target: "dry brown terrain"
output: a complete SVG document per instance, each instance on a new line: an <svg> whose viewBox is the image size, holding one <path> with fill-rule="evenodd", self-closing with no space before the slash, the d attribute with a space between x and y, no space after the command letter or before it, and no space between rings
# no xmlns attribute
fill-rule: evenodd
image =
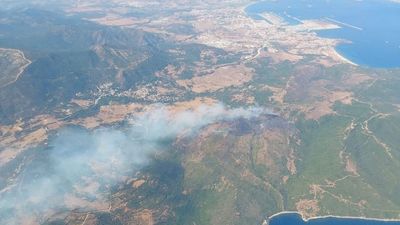
<svg viewBox="0 0 400 225"><path fill-rule="evenodd" d="M222 89L234 86L240 86L250 81L251 80L253 71L250 69L242 65L236 66L229 66L225 67L217 68L213 73L202 76L198 76L193 78L189 80L178 80L177 82L178 84L187 88L196 93L214 92Z"/></svg>

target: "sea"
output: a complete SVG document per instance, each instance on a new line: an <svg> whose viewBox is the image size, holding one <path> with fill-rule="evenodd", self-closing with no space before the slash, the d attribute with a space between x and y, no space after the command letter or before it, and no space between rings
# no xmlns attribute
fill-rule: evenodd
<svg viewBox="0 0 400 225"><path fill-rule="evenodd" d="M400 3L393 0L275 0L257 2L247 7L246 12L255 19L261 19L258 14L264 12L272 12L286 19L289 24L293 24L300 23L292 17L302 20L309 19L318 19L332 22L342 27L341 29L325 30L317 33L324 37L343 39L351 42L338 45L336 49L338 53L355 63L366 67L381 68L400 68Z"/></svg>
<svg viewBox="0 0 400 225"><path fill-rule="evenodd" d="M280 214L271 218L268 225L400 225L400 220L399 222L393 221L372 220L364 219L356 219L342 218L332 217L316 219L309 220L308 223L304 221L299 214L295 213L283 213L285 214Z"/></svg>

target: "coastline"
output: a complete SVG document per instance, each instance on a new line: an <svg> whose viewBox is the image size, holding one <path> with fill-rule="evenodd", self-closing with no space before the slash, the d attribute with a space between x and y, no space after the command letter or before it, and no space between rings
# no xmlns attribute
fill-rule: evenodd
<svg viewBox="0 0 400 225"><path fill-rule="evenodd" d="M244 16L249 17L248 12L247 13L246 9L257 2L258 1L250 1L241 7L240 8L240 9L244 15Z"/></svg>
<svg viewBox="0 0 400 225"><path fill-rule="evenodd" d="M350 64L354 66L360 66L349 59L345 57L338 52L335 47L334 47L332 51L335 57L336 57L342 61L346 63Z"/></svg>
<svg viewBox="0 0 400 225"><path fill-rule="evenodd" d="M338 52L336 49L338 42L336 45L331 47L331 52L327 53L331 56L329 57L335 58L339 61L349 64L353 66L358 66L360 65L356 63L347 58ZM254 2L250 2L241 7L240 9L244 16L249 17L249 13L247 12L247 8L252 5L256 3ZM340 39L337 40L340 41Z"/></svg>
<svg viewBox="0 0 400 225"><path fill-rule="evenodd" d="M346 219L351 219L366 220L373 221L392 222L400 222L400 218L398 219L390 219L376 218L370 217L372 218L367 217L347 216L339 216L331 215L319 216L307 218L304 217L300 212L296 211L281 211L283 212L279 212L268 217L266 221L269 221L275 217L287 214L295 214L299 215L304 222L308 222L312 220L323 219L331 218Z"/></svg>

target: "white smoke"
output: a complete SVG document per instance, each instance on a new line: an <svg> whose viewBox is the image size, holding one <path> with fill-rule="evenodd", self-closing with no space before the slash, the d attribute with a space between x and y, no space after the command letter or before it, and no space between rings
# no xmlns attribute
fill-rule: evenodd
<svg viewBox="0 0 400 225"><path fill-rule="evenodd" d="M267 112L261 108L242 108L230 109L220 104L211 106L203 105L191 110L173 113L165 107L161 106L154 110L135 117L130 120L130 126L126 129L100 128L93 131L89 131L79 128L67 128L61 131L49 143L49 149L38 158L39 162L34 162L29 166L28 171L16 178L18 184L13 188L0 194L0 224L20 224L22 218L31 217L41 220L45 216L58 211L89 207L93 200L107 203L107 197L104 188L108 188L121 182L134 172L149 163L152 154L164 147L160 143L166 140L173 140L179 135L192 135L204 126L223 120L234 120L240 118L251 118ZM87 205L83 204L66 203L66 199L83 199Z"/></svg>

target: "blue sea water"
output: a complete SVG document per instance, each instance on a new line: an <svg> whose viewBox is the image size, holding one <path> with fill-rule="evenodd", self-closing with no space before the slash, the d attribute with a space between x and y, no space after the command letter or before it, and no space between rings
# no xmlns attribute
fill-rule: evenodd
<svg viewBox="0 0 400 225"><path fill-rule="evenodd" d="M343 39L353 42L348 44L341 44L337 46L337 51L345 57L358 64L370 67L383 68L391 68L400 67L400 3L396 3L389 0L279 0L275 1L263 1L257 2L249 6L246 11L251 17L261 19L255 15L264 12L273 12L285 18L291 24L299 23L290 17L295 17L302 20L307 19L314 19L333 20L346 24L346 26L337 24L343 28L332 30L326 30L318 33L322 36Z"/></svg>
<svg viewBox="0 0 400 225"><path fill-rule="evenodd" d="M400 222L395 222L372 220L357 219L337 218L332 217L328 218L324 218L311 220L307 222L303 221L299 214L293 213L287 213L285 214L281 214L272 218L269 222L269 225L400 225Z"/></svg>

